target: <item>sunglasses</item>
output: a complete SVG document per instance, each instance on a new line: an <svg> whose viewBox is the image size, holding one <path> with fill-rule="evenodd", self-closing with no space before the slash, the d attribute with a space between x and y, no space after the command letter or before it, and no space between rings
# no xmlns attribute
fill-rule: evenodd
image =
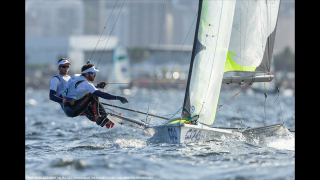
<svg viewBox="0 0 320 180"><path fill-rule="evenodd" d="M96 72L88 72L89 74L96 75Z"/></svg>
<svg viewBox="0 0 320 180"><path fill-rule="evenodd" d="M65 68L69 68L69 66L61 66L59 67Z"/></svg>

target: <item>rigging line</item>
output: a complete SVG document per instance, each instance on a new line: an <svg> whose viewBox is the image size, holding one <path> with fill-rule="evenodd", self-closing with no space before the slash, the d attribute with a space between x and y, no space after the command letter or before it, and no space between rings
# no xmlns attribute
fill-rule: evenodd
<svg viewBox="0 0 320 180"><path fill-rule="evenodd" d="M239 112L237 113L240 113L239 108L239 103L237 98L234 100L236 100L236 104L238 108L238 110ZM228 96L230 96L230 92L228 90L227 93L228 91ZM228 100L230 100L234 97L230 97L232 98ZM240 117L241 121L242 119L241 118L243 117ZM248 86L249 86L249 85L248 84ZM244 89L243 88L243 90L244 90ZM240 93L240 92L239 91L239 93ZM236 96L236 95L235 94L235 96ZM220 108L219 107L219 109L220 109ZM239 128L238 127L238 129L239 129Z"/></svg>
<svg viewBox="0 0 320 180"><path fill-rule="evenodd" d="M224 103L218 107L216 108L218 109L228 102L229 101L239 94L244 90L250 86L252 84L248 84L248 85L236 94Z"/></svg>
<svg viewBox="0 0 320 180"><path fill-rule="evenodd" d="M280 98L280 92L279 94L280 90L279 92L279 87L277 87L277 93L278 95L275 101L274 100L274 104L279 97L279 103L281 115L282 124L284 125L284 123L282 115L281 103Z"/></svg>
<svg viewBox="0 0 320 180"><path fill-rule="evenodd" d="M281 119L283 124L284 124L282 115L281 104L280 98L279 87L277 87L276 86L278 95L275 101L273 102L275 103L279 97L279 103L281 115L282 118ZM274 79L275 79L275 85L277 85L276 75ZM277 21L278 17L277 16L275 28L277 27ZM281 0L280 0L278 9L279 9L280 8ZM273 53L272 51L272 59L274 63ZM275 63L273 66L275 70ZM278 10L278 14L279 14L279 10ZM270 14L272 14L271 12ZM270 19L271 21L271 18ZM271 33L271 30L270 31ZM271 71L271 68L270 69Z"/></svg>
<svg viewBox="0 0 320 180"><path fill-rule="evenodd" d="M176 63L182 50L185 43L189 34L194 23L196 18L197 18L198 14L197 12L196 15L190 27L186 37L183 43L183 45L182 45L178 55L171 70L171 73L173 73L173 70ZM159 100L158 100L156 104L155 109L156 110ZM161 92L160 98L158 99L160 99L163 93L163 89ZM184 83L182 84L186 84L188 83ZM151 121L150 119L150 121L149 124Z"/></svg>
<svg viewBox="0 0 320 180"><path fill-rule="evenodd" d="M181 110L183 106L173 115L172 116L172 117L168 119L172 119L179 111L180 113L180 109Z"/></svg>
<svg viewBox="0 0 320 180"><path fill-rule="evenodd" d="M253 120L263 124L264 123L260 121L252 118L253 117L250 117L241 113L241 115ZM230 110L231 111L236 112L234 113L239 113L240 115L240 113L229 108L225 106L222 106L225 108Z"/></svg>
<svg viewBox="0 0 320 180"><path fill-rule="evenodd" d="M105 29L108 23L114 9L116 5L118 0L117 0L111 12L111 14L110 14L106 24L105 25L103 30L96 45L93 52L92 53L89 60L91 60L92 57L95 51L98 44Z"/></svg>
<svg viewBox="0 0 320 180"><path fill-rule="evenodd" d="M242 41L242 37L240 34L240 58L241 70L243 70L243 66L242 53L242 47L241 45ZM241 112L240 108L242 105L242 101L243 103L242 99L243 99L241 95L240 103L240 107L238 103L237 102L238 108L239 113ZM241 14L242 8L241 8L242 6L240 5L240 31L241 29ZM241 129L242 131L242 118L241 113L240 116ZM235 100L237 101L237 99Z"/></svg>
<svg viewBox="0 0 320 180"><path fill-rule="evenodd" d="M164 0L165 2L163 8L163 14L162 18L161 25L159 32L158 42L157 51L159 48L160 42L161 40L162 32L165 16L166 6L167 2L168 1ZM150 106L152 91L152 90L151 88L150 95L148 105L147 114L149 111ZM156 74L155 76L156 63L155 63L154 68L154 72L153 73L155 78ZM146 123L148 123L147 121L148 115L146 117ZM149 122L150 124L151 119Z"/></svg>
<svg viewBox="0 0 320 180"><path fill-rule="evenodd" d="M142 85L140 84L144 85L143 84L147 85L152 84L188 84L186 83L106 83L109 84L139 84Z"/></svg>
<svg viewBox="0 0 320 180"><path fill-rule="evenodd" d="M267 116L266 109L266 105L267 93L265 93L265 99L264 106L264 110L265 116L264 125L266 125L266 120Z"/></svg>
<svg viewBox="0 0 320 180"><path fill-rule="evenodd" d="M114 107L125 110L134 112L147 115L148 114L140 111L137 111L130 109L125 108L117 106L114 105ZM149 113L150 116L152 116L163 119L168 120L168 118L163 117L155 115ZM110 104L103 103L101 104L108 106L112 106Z"/></svg>
<svg viewBox="0 0 320 180"><path fill-rule="evenodd" d="M279 105L280 109L281 119L284 126L284 124L282 112L281 105L281 101L280 96L279 87L277 87L278 96L274 103L275 103L278 98L279 98ZM275 75L274 79L275 81L275 85L277 85L277 78ZM274 67L275 69L275 64L273 65Z"/></svg>
<svg viewBox="0 0 320 180"><path fill-rule="evenodd" d="M263 23L262 25L262 17L261 12L262 14L261 2L259 2L260 12L260 24L261 28L260 26L261 41L261 45L263 45L263 41L262 27ZM266 91L265 82L264 83L264 93L265 97L264 106L264 110L265 116L264 121L264 125L266 125L266 120L267 116L266 111L266 101L267 95ZM264 76L265 78L266 70L268 68L265 68L264 71ZM263 50L263 46L261 48L262 52L264 52ZM267 53L267 60L268 58L268 51ZM266 46L268 43L269 42L266 42ZM267 65L265 66L267 67ZM262 57L263 59L263 56Z"/></svg>
<svg viewBox="0 0 320 180"><path fill-rule="evenodd" d="M105 107L103 108L106 109L107 109L111 111L112 113L113 110L109 108ZM113 111L117 113L119 112L115 111ZM114 112L114 114L115 114L115 113Z"/></svg>
<svg viewBox="0 0 320 180"><path fill-rule="evenodd" d="M139 117L142 122L143 120L140 116L139 114L131 104L131 103L128 102L128 103L133 109L135 113L136 111L136 113Z"/></svg>
<svg viewBox="0 0 320 180"><path fill-rule="evenodd" d="M98 67L98 65L100 61L106 47L112 33L117 21L120 14L122 10L123 6L125 2L125 0L124 1L119 12L115 22L113 26L109 36L108 37L107 41L104 48L103 47L103 52L102 52L97 65L96 67Z"/></svg>
<svg viewBox="0 0 320 180"><path fill-rule="evenodd" d="M220 108L219 107L219 112L220 112L226 124L229 126Z"/></svg>

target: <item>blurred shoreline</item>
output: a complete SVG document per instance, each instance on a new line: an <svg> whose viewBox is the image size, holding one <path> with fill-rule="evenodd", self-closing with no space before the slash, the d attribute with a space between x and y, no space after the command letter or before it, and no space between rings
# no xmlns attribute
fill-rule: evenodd
<svg viewBox="0 0 320 180"><path fill-rule="evenodd" d="M155 89L174 89L185 90L187 84L173 84L149 85L145 86L143 83L187 83L187 78L179 78L175 79L170 77L165 77L164 73L162 74L163 78L155 78L153 73L136 73L132 78L132 83L140 83L142 84L136 84L132 85L140 88ZM263 92L266 91L269 93L277 93L276 87L279 87L281 92L287 91L288 95L293 95L294 97L295 91L295 85L294 72L289 72L282 71L275 73L275 79L269 83L257 83L252 86L253 91ZM25 71L25 89L49 89L49 81L53 76L58 74L58 71L56 67L46 67L35 69L26 66ZM97 74L96 78L94 83L101 82L107 82L106 77L102 74ZM71 76L75 74L80 72L69 71L68 75ZM186 76L186 72L182 75ZM135 71L132 66L133 71Z"/></svg>

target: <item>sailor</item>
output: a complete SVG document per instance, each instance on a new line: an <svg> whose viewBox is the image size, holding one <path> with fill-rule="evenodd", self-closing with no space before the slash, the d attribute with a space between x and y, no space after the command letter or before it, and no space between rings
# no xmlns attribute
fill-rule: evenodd
<svg viewBox="0 0 320 180"><path fill-rule="evenodd" d="M50 100L54 101L59 103L62 109L63 109L63 102L62 95L62 91L65 85L70 78L69 74L68 76L67 74L69 70L69 66L71 65L70 60L67 58L60 58L58 62L58 69L59 73L51 78L49 83L50 87L50 92L49 94Z"/></svg>
<svg viewBox="0 0 320 180"><path fill-rule="evenodd" d="M90 120L95 122L102 127L106 126L108 129L113 127L114 123L107 118L107 114L101 103L99 101L99 97L110 100L120 100L123 104L129 101L124 97L112 95L108 93L100 91L100 90L96 88L104 88L106 85L105 81L95 85L91 83L95 79L96 75L99 70L96 69L93 64L86 64L81 68L82 74L77 74L73 75L66 85L63 91L63 100L64 110L65 114L69 117L75 117L79 115L84 115Z"/></svg>

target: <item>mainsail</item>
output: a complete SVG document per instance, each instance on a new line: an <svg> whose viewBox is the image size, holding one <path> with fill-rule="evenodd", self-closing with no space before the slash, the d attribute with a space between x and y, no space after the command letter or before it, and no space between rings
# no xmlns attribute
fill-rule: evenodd
<svg viewBox="0 0 320 180"><path fill-rule="evenodd" d="M199 5L198 16L191 60L185 98L183 106L182 117L187 118L195 115L199 115L198 122L208 125L213 124L215 116L224 71L231 33L235 5L236 1L225 1L199 0Z"/></svg>
<svg viewBox="0 0 320 180"><path fill-rule="evenodd" d="M279 9L280 4L280 0L237 0L236 3L233 21L232 30L229 46L225 69L224 72L229 72L234 71L264 73L270 72L270 68L275 37L276 28Z"/></svg>

